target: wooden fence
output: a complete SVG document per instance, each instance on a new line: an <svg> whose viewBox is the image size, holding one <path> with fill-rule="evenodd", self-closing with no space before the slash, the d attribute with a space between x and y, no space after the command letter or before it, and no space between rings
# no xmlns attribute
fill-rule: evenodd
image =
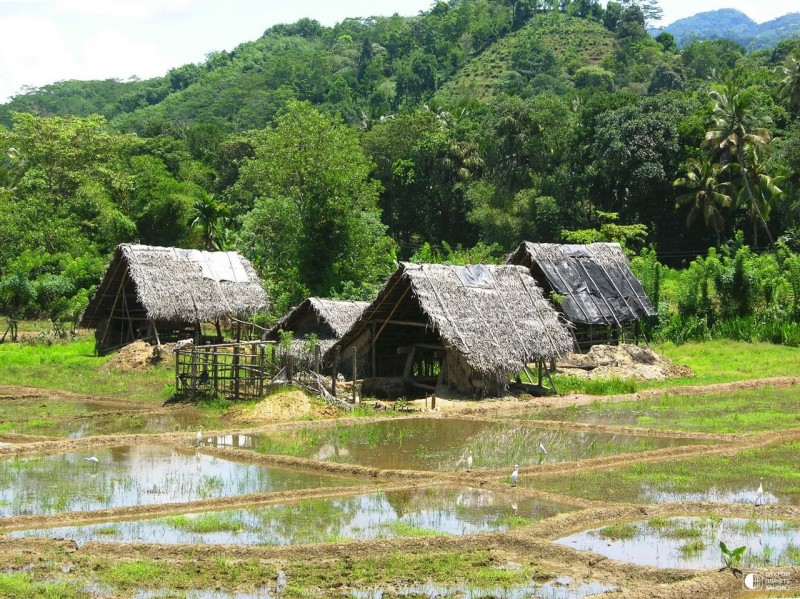
<svg viewBox="0 0 800 599"><path fill-rule="evenodd" d="M194 395L200 393L212 393L236 400L261 397L265 391L265 387L280 369L276 361L276 346L275 342L257 341L200 345L178 349L175 353L175 382L177 391Z"/></svg>

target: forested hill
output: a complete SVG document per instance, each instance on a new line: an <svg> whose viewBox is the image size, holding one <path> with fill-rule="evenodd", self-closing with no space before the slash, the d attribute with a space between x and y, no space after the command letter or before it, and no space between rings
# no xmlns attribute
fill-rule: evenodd
<svg viewBox="0 0 800 599"><path fill-rule="evenodd" d="M694 39L726 39L741 45L750 50L775 47L780 41L795 38L800 34L800 12L796 12L759 24L740 11L733 9L722 9L698 13L691 17L681 19L656 32L665 31L673 35L680 47Z"/></svg>
<svg viewBox="0 0 800 599"><path fill-rule="evenodd" d="M126 242L185 247L237 249L250 258L266 282L276 313L310 295L369 298L399 260L499 261L521 241L558 242L618 241L635 253L652 244L662 261L681 266L715 246L727 259L749 247L800 250L800 40L753 52L729 40L694 40L679 48L672 34L648 35L646 23L659 17L655 0L541 2L534 0L448 0L417 16L350 19L329 28L309 19L270 28L260 38L146 81L62 82L19 96L0 110L0 310L44 314L54 319L79 314L115 245ZM717 266L701 265L703 276L756 286L737 261L736 272L724 274ZM710 319L708 284L697 282L694 306ZM788 278L800 299L800 261L785 259L774 271L794 263L799 273ZM760 293L776 302L776 290L765 283Z"/></svg>

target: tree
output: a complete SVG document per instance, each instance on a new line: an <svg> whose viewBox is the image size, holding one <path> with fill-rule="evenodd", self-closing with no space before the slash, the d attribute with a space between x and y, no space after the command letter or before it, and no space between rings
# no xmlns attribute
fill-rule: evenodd
<svg viewBox="0 0 800 599"><path fill-rule="evenodd" d="M769 217L775 201L783 192L778 186L784 179L783 175L774 177L766 172L761 155L755 147L747 147L745 151L747 155L746 163L748 168L744 175L750 185L740 188L737 200L737 205L744 205L748 203L748 198L753 199L749 204L750 219L753 224L753 232L754 246L758 245L757 225L758 221L757 216L762 215L765 219Z"/></svg>
<svg viewBox="0 0 800 599"><path fill-rule="evenodd" d="M202 192L199 199L193 203L192 218L189 227L201 229L201 237L205 250L210 251L218 247L218 240L221 235L221 230L225 228L226 219L229 215L229 210L225 204L215 199L213 195Z"/></svg>
<svg viewBox="0 0 800 599"><path fill-rule="evenodd" d="M800 52L797 52L795 56L790 56L786 66L779 67L780 71L784 74L779 92L779 98L786 100L790 108L794 110L800 110Z"/></svg>
<svg viewBox="0 0 800 599"><path fill-rule="evenodd" d="M750 182L749 167L746 161L746 156L756 156L759 150L765 150L771 138L771 132L763 126L767 119L760 114L754 91L750 89L739 90L730 82L725 85L714 84L709 94L712 101L711 128L706 132L704 143L714 157L721 161L734 160L738 164L742 182L751 203L752 211L764 227L771 245L774 241L752 189Z"/></svg>
<svg viewBox="0 0 800 599"><path fill-rule="evenodd" d="M686 221L687 227L691 228L700 216L703 220L704 224L716 234L716 247L720 246L721 241L720 237L725 227L725 221L723 210L730 207L732 203L732 199L729 193L730 187L729 182L719 180L719 176L728 168L719 164L690 158L685 164L686 175L673 181L673 186L687 188L688 192L676 198L676 209L683 205L691 205Z"/></svg>
<svg viewBox="0 0 800 599"><path fill-rule="evenodd" d="M275 126L260 133L253 139L255 155L245 161L240 170L240 179L232 190L232 195L252 195L255 199L255 209L243 219L243 249L265 273L285 305L278 305L279 310L301 300L304 291L316 295L326 295L342 289L346 282L376 284L393 267L394 255L391 240L386 236L377 205L379 184L368 177L373 166L365 156L354 131L318 112L309 103L292 101L277 119Z"/></svg>

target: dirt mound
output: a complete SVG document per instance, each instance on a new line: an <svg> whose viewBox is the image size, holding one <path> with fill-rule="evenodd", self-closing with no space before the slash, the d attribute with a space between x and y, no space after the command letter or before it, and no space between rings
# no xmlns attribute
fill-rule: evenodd
<svg viewBox="0 0 800 599"><path fill-rule="evenodd" d="M585 354L569 354L557 365L559 371L583 378L631 378L641 380L661 380L695 375L687 366L675 364L648 347L629 345L610 346L606 345L595 345Z"/></svg>
<svg viewBox="0 0 800 599"><path fill-rule="evenodd" d="M148 369L155 365L168 361L171 356L171 348L164 346L153 346L142 340L137 340L121 348L104 366L108 369L116 369L129 372L140 372Z"/></svg>
<svg viewBox="0 0 800 599"><path fill-rule="evenodd" d="M254 406L252 410L241 416L249 420L261 421L264 420L268 421L287 420L296 418L312 413L312 404L310 398L300 391L294 390L276 393L269 396Z"/></svg>

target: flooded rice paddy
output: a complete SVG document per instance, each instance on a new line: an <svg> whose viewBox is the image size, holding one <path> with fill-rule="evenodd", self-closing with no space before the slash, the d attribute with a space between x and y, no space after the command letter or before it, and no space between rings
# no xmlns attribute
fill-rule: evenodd
<svg viewBox="0 0 800 599"><path fill-rule="evenodd" d="M743 449L730 455L705 455L647 463L634 460L617 468L594 471L580 471L568 476L520 477L519 486L533 486L538 489L594 500L646 504L691 501L755 504L757 499L756 491L761 482L763 492L758 502L766 504L800 505L800 471L796 466L800 440L780 443L770 443L759 447Z"/></svg>
<svg viewBox="0 0 800 599"><path fill-rule="evenodd" d="M258 492L281 491L358 484L357 481L293 470L242 464L185 450L158 445L140 445L97 449L92 451L0 460L0 516L9 516L91 510L200 500ZM98 458L96 463L87 458Z"/></svg>
<svg viewBox="0 0 800 599"><path fill-rule="evenodd" d="M406 419L360 424L337 425L329 428L310 428L250 435L230 435L205 439L205 445L245 448L268 454L292 455L316 460L355 464L385 469L452 471L465 470L468 456L472 452L474 470L500 468L516 463L523 466L577 460L608 455L637 452L696 444L708 444L706 440L677 437L654 437L535 427L486 421L443 419Z"/></svg>
<svg viewBox="0 0 800 599"><path fill-rule="evenodd" d="M617 524L583 532L560 539L558 543L572 548L591 551L616 560L647 566L690 569L720 568L724 565L719 541L723 541L730 550L742 546L746 547L741 564L748 567L785 566L800 566L800 522L762 519L710 518L656 518L651 520Z"/></svg>
<svg viewBox="0 0 800 599"><path fill-rule="evenodd" d="M286 545L357 539L368 539L442 534L461 535L492 531L502 531L556 515L573 508L502 492L469 488L429 488L365 494L333 499L310 499L262 508L242 509L130 521L23 531L10 535L73 539L80 545L88 541L167 543L193 544Z"/></svg>
<svg viewBox="0 0 800 599"><path fill-rule="evenodd" d="M9 433L71 438L78 438L97 435L153 433L161 433L194 430L201 426L209 427L218 424L219 418L211 417L194 407L184 407L155 410L147 408L127 407L121 408L101 402L57 400L43 398L38 400L0 401L0 433Z"/></svg>

